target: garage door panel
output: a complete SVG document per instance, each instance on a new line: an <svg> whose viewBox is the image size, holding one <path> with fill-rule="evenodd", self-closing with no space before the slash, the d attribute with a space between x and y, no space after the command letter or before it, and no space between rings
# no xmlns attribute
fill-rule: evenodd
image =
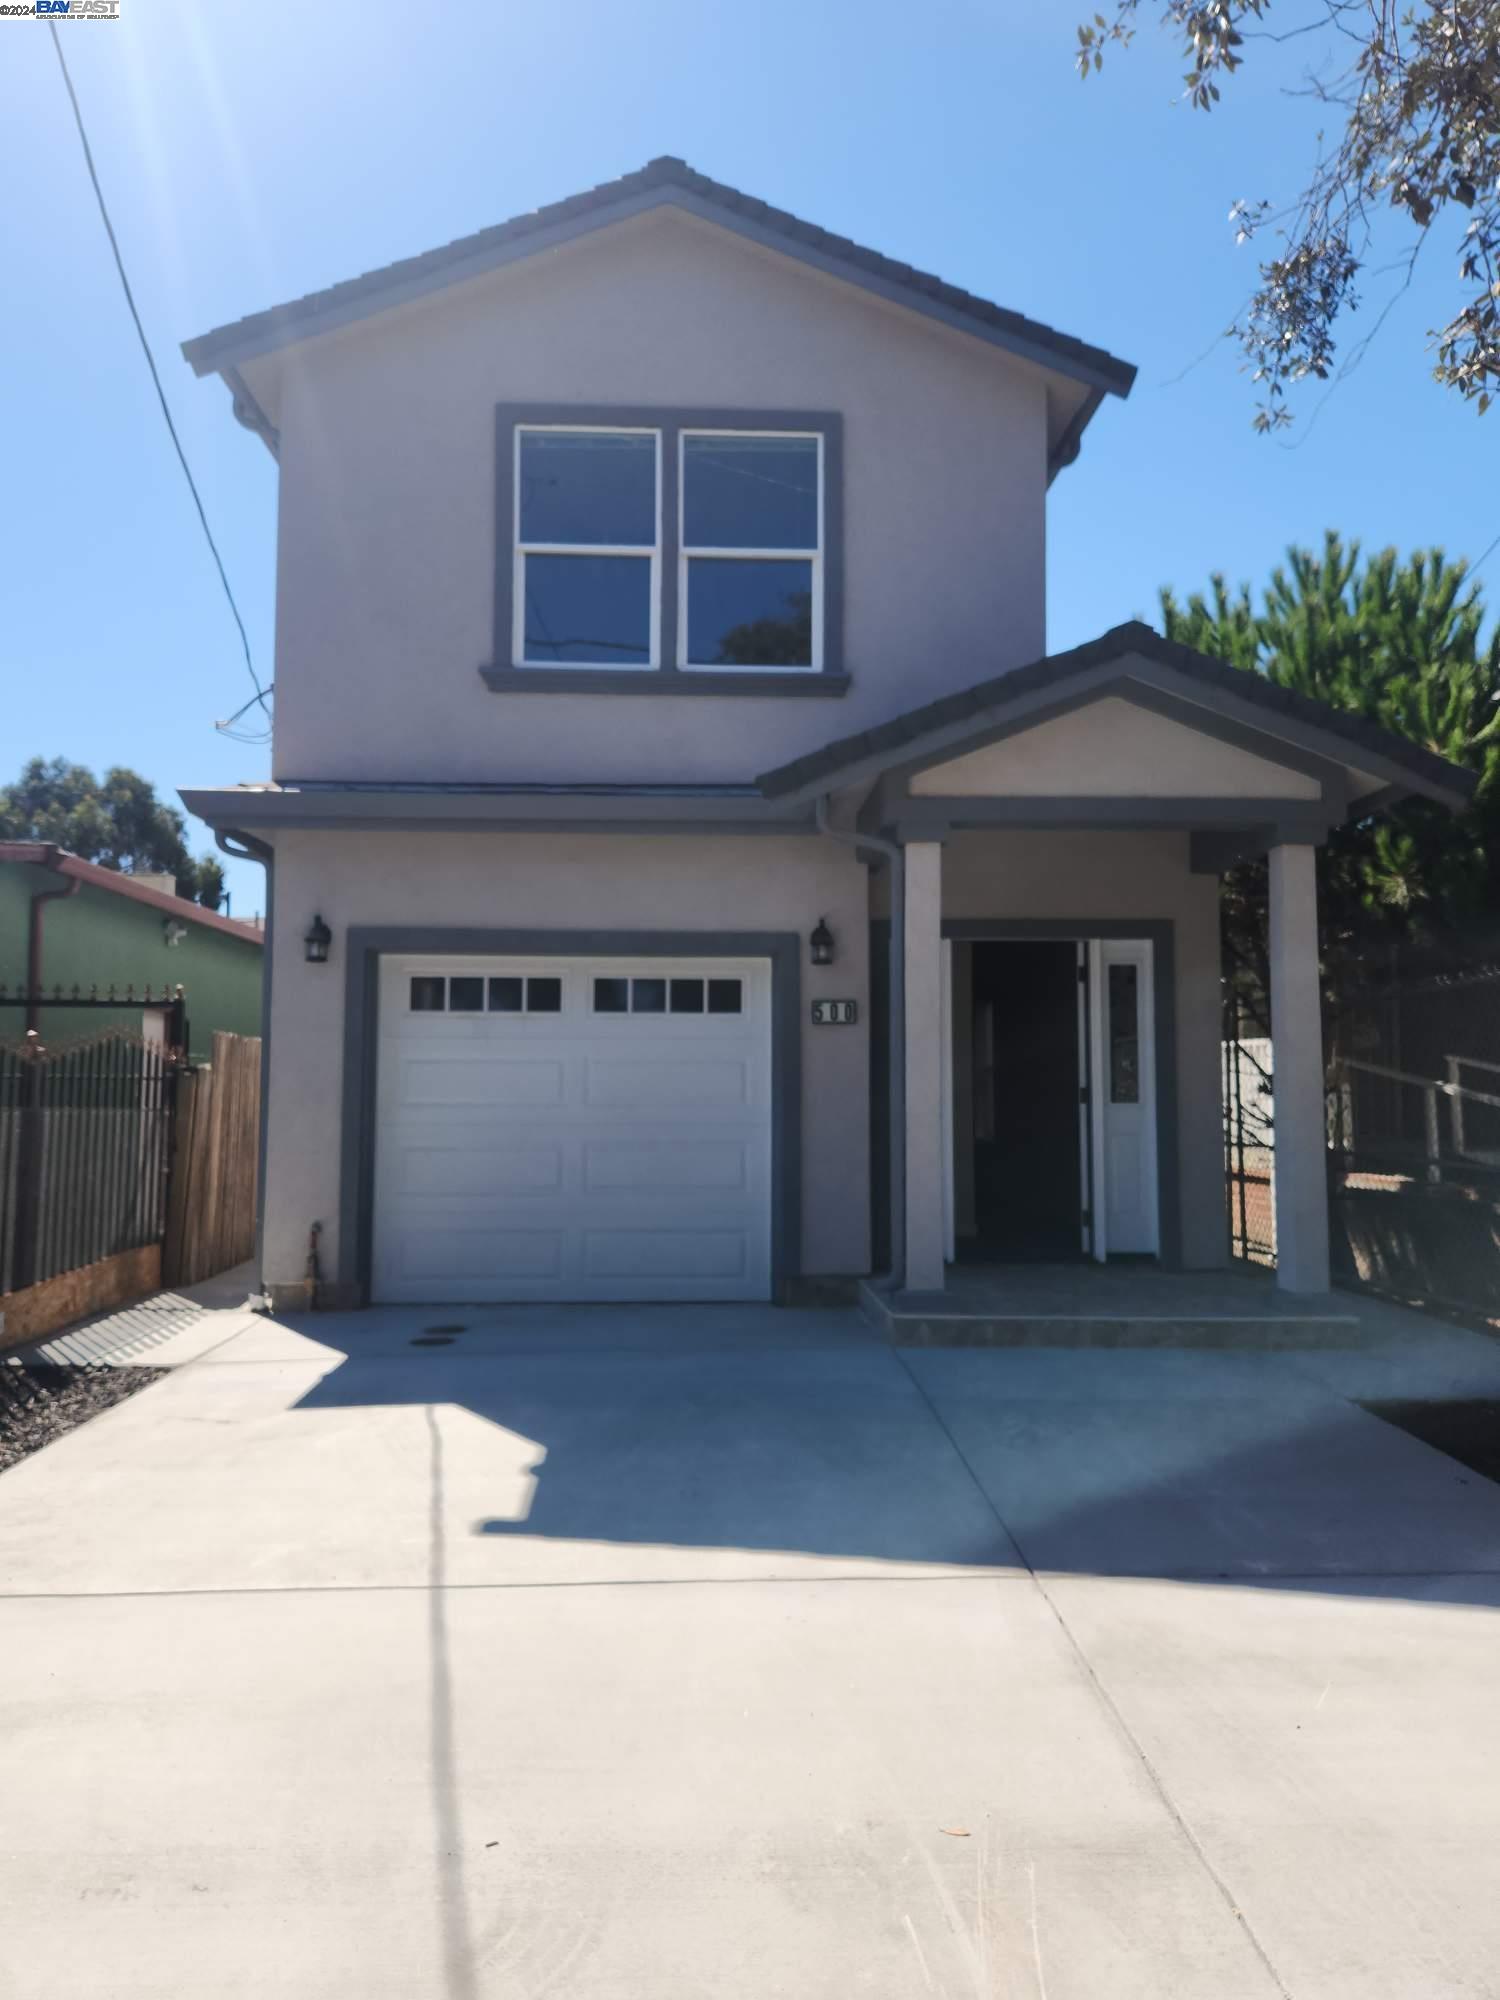
<svg viewBox="0 0 1500 2000"><path fill-rule="evenodd" d="M450 1279L489 1281L493 1278L560 1279L565 1268L565 1232L561 1229L515 1229L493 1226L467 1228L404 1228L398 1235L395 1261L400 1278L408 1282L444 1286ZM441 1289L423 1295L441 1299Z"/></svg>
<svg viewBox="0 0 1500 2000"><path fill-rule="evenodd" d="M424 1301L745 1299L769 1296L771 1172L770 975L764 961L470 960L382 960L373 1286L377 1299ZM739 1010L675 1015L638 1005L666 980L711 979L732 987ZM599 997L624 992L631 1007L600 1010ZM470 1007L480 991L491 997L483 1010Z"/></svg>
<svg viewBox="0 0 1500 2000"><path fill-rule="evenodd" d="M583 1097L587 1106L631 1111L654 1117L677 1108L697 1118L718 1110L744 1107L750 1103L749 1062L736 1058L704 1059L700 1053L688 1058L669 1051L654 1059L590 1059L586 1065Z"/></svg>
<svg viewBox="0 0 1500 2000"><path fill-rule="evenodd" d="M566 1074L563 1062L497 1056L470 1045L444 1051L438 1058L405 1058L401 1065L400 1102L411 1106L562 1105L566 1096Z"/></svg>
<svg viewBox="0 0 1500 2000"><path fill-rule="evenodd" d="M631 1230L588 1230L583 1235L583 1268L588 1277L599 1279L711 1279L721 1281L743 1279L748 1267L749 1245L744 1232L730 1229L660 1230L635 1229Z"/></svg>
<svg viewBox="0 0 1500 2000"><path fill-rule="evenodd" d="M498 1194L537 1194L558 1192L564 1185L564 1152L561 1145L541 1139L533 1145L498 1148L470 1146L425 1147L414 1146L402 1148L397 1173L402 1191L409 1195L460 1198Z"/></svg>
<svg viewBox="0 0 1500 2000"><path fill-rule="evenodd" d="M650 1137L630 1142L585 1142L582 1152L582 1176L585 1189L600 1192L688 1193L705 1190L738 1191L750 1188L752 1140L715 1142L684 1141L672 1138Z"/></svg>

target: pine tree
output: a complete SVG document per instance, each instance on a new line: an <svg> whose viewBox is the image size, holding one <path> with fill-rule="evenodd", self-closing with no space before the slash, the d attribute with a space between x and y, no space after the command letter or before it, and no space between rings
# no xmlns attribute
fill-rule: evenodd
<svg viewBox="0 0 1500 2000"><path fill-rule="evenodd" d="M1328 532L1321 555L1294 546L1273 573L1257 605L1247 584L1231 593L1221 573L1182 603L1168 587L1160 593L1163 631L1169 637L1307 696L1369 719L1479 773L1479 786L1471 807L1457 815L1418 799L1338 828L1320 852L1320 902L1325 980L1334 997L1351 994L1370 967L1388 965L1392 948L1500 923L1500 631L1486 635L1483 601L1463 562L1451 562L1437 549L1400 559L1392 549L1364 558L1359 545ZM1223 910L1229 959L1263 995L1266 986L1265 863L1240 867L1226 878Z"/></svg>

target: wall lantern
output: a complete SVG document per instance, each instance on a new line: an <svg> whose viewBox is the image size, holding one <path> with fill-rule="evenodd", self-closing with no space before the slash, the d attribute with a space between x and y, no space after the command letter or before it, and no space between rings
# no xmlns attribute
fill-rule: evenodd
<svg viewBox="0 0 1500 2000"><path fill-rule="evenodd" d="M814 966L830 966L835 960L835 941L824 917L820 919L809 940L811 961Z"/></svg>
<svg viewBox="0 0 1500 2000"><path fill-rule="evenodd" d="M320 915L316 915L304 938L305 956L308 964L321 964L327 961L332 940L332 934Z"/></svg>

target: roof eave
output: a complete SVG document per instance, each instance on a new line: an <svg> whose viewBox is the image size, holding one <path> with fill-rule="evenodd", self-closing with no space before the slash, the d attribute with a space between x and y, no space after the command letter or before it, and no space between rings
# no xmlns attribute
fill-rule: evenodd
<svg viewBox="0 0 1500 2000"><path fill-rule="evenodd" d="M1054 470L1076 454L1078 436L1105 394L1128 395L1136 375L1135 366L1016 314L997 324L999 309L977 299L966 307L957 289L919 272L903 276L893 261L832 237L816 227L767 209L762 217L674 180L654 180L620 194L578 198L574 212L532 227L503 224L458 247L452 257L433 252L215 329L182 344L182 353L197 374L229 374L244 363L586 237L621 221L664 207L673 207L1082 385L1092 392L1054 453ZM690 177L704 187L715 187L700 176Z"/></svg>
<svg viewBox="0 0 1500 2000"><path fill-rule="evenodd" d="M0 862L41 867L90 887L151 907L170 917L263 946L263 937L256 929L201 905L134 880L129 874L88 861L52 843L0 842Z"/></svg>
<svg viewBox="0 0 1500 2000"><path fill-rule="evenodd" d="M768 798L798 802L876 778L891 768L960 754L966 740L989 729L1010 711L1055 689L1062 694L1081 672L1108 680L1108 670L1132 656L1197 683L1196 695L1254 709L1253 725L1274 738L1278 714L1288 741L1306 740L1323 757L1383 780L1380 790L1351 802L1349 816L1354 819L1387 809L1404 797L1421 796L1456 812L1469 804L1478 776L1359 718L1348 717L1164 638L1142 623L1131 621L1066 654L1043 658L902 715L883 725L766 772L757 781Z"/></svg>

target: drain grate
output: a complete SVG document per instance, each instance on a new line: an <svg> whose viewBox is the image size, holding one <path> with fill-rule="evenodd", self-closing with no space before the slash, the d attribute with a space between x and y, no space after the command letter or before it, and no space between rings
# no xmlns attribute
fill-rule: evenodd
<svg viewBox="0 0 1500 2000"><path fill-rule="evenodd" d="M466 1325L459 1323L437 1324L426 1327L419 1335L412 1337L409 1344L422 1347L440 1346L452 1344L456 1336L466 1331Z"/></svg>

